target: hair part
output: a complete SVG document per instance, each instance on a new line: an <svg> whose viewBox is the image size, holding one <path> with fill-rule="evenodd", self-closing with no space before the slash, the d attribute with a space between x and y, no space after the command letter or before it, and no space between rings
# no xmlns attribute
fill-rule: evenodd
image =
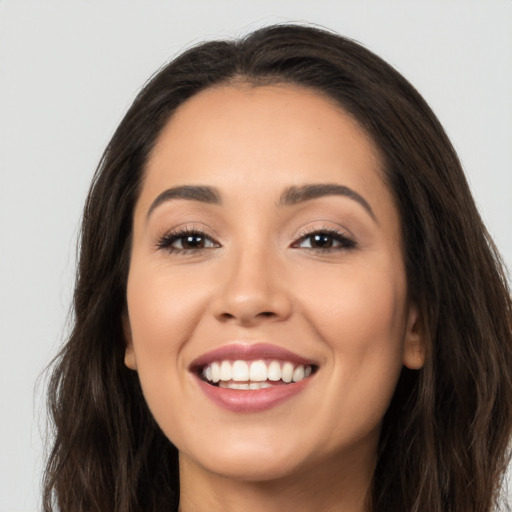
<svg viewBox="0 0 512 512"><path fill-rule="evenodd" d="M501 483L509 458L508 448L512 426L512 310L510 293L499 255L480 218L457 156L438 120L416 90L388 64L357 43L324 30L295 25L265 27L240 40L207 42L186 51L160 70L139 93L107 147L96 172L84 209L74 301L74 328L56 360L48 393L50 413L54 423L55 439L45 472L44 511L156 512L179 504L177 449L165 438L147 408L136 373L124 366L125 343L122 318L126 310L126 284L129 267L133 212L144 178L145 165L162 130L178 107L199 92L212 86L248 84L252 86L283 84L304 87L328 98L354 118L376 144L383 163L383 175L400 213L408 291L420 312L423 337L428 356L422 371L403 370L393 399L383 422L378 461L369 496L369 512L490 512L497 503Z"/></svg>

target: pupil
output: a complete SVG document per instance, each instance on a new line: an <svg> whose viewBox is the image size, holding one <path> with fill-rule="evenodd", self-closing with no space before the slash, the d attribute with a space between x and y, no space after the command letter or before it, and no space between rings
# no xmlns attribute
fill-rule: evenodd
<svg viewBox="0 0 512 512"><path fill-rule="evenodd" d="M184 245L190 248L198 248L203 246L204 245L204 241L202 236L198 235L189 235L185 237L184 241Z"/></svg>
<svg viewBox="0 0 512 512"><path fill-rule="evenodd" d="M329 235L321 234L317 234L313 236L313 246L318 247L332 247L332 239Z"/></svg>

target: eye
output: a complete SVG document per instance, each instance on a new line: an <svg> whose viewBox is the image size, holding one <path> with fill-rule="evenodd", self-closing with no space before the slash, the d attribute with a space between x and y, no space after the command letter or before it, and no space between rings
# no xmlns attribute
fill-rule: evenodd
<svg viewBox="0 0 512 512"><path fill-rule="evenodd" d="M294 248L302 248L320 251L325 251L348 250L356 247L356 242L345 234L338 231L329 229L330 230L321 230L303 234L293 245Z"/></svg>
<svg viewBox="0 0 512 512"><path fill-rule="evenodd" d="M187 253L199 251L206 249L217 248L221 246L218 243L210 237L201 231L184 229L186 230L171 231L160 238L157 244L157 248L166 250L170 252L181 253Z"/></svg>

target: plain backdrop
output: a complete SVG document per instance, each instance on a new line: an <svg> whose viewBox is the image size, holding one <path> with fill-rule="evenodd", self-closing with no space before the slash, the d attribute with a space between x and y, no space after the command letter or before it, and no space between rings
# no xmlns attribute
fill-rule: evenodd
<svg viewBox="0 0 512 512"><path fill-rule="evenodd" d="M240 35L265 24L289 21L310 22L325 26L362 42L397 68L418 88L437 114L458 150L480 210L509 267L512 263L512 4L510 0L415 1L241 0L126 1L0 1L0 512L34 511L38 509L45 423L43 370L65 338L75 263L75 247L81 209L91 177L104 147L136 93L152 73L181 50L203 39Z"/></svg>

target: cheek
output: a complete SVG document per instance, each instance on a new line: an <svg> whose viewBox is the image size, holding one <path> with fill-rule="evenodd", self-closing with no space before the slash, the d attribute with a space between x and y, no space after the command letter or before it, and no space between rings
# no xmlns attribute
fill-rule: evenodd
<svg viewBox="0 0 512 512"><path fill-rule="evenodd" d="M193 421L182 397L185 386L186 365L182 355L183 350L197 325L198 316L207 302L204 287L195 286L189 275L185 276L174 271L171 278L168 269L146 262L137 262L130 271L127 286L127 298L132 344L138 374L146 402L155 419L171 440L182 439L184 435L180 430L180 423L176 421L176 410L181 415L188 418L187 423Z"/></svg>
<svg viewBox="0 0 512 512"><path fill-rule="evenodd" d="M185 336L194 327L197 317L206 301L207 290L202 286L197 286L190 273L184 274L175 271L171 272L162 265L152 265L136 264L128 277L127 292L128 311L135 345L153 345L156 350L161 343L163 348L173 346L176 336Z"/></svg>
<svg viewBox="0 0 512 512"><path fill-rule="evenodd" d="M392 269L388 271L377 271L378 267L360 269L356 272L340 270L336 279L331 271L329 279L317 274L315 288L309 286L309 294L303 293L302 307L305 315L315 327L320 337L329 348L332 354L329 363L335 382L331 389L332 395L331 400L338 403L340 407L354 412L354 418L359 415L361 421L378 424L389 403L402 367L403 350L406 321L406 284Z"/></svg>
<svg viewBox="0 0 512 512"><path fill-rule="evenodd" d="M366 265L333 267L314 273L314 281L306 276L295 278L302 279L304 303L310 310L311 319L319 328L326 331L326 337L330 340L334 349L365 352L370 346L375 349L382 345L389 347L395 345L401 346L403 339L406 322L406 283L402 270L386 260L382 261L377 260Z"/></svg>
<svg viewBox="0 0 512 512"><path fill-rule="evenodd" d="M143 388L152 388L152 381L158 387L160 378L172 378L176 375L180 375L183 364L181 357L181 350L197 324L197 320L207 301L204 287L195 286L189 275L185 276L173 271L172 278L166 269L154 264L141 262L132 263L127 285L127 302L132 344L138 371Z"/></svg>

